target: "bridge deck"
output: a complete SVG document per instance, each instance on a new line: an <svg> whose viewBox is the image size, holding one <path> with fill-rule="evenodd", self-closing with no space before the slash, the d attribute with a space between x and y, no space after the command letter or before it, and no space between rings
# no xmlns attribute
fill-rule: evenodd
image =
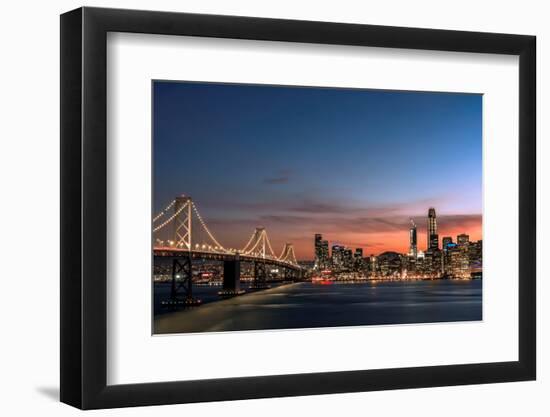
<svg viewBox="0 0 550 417"><path fill-rule="evenodd" d="M191 253L193 259L206 259L223 261L236 260L238 256L239 261L248 262L264 262L267 264L279 266L292 269L301 269L300 265L295 264L270 257L263 257L252 255L210 251L202 250L192 250ZM153 250L154 257L163 258L174 258L188 256L189 251L185 249L181 249L161 247L162 248L156 247Z"/></svg>

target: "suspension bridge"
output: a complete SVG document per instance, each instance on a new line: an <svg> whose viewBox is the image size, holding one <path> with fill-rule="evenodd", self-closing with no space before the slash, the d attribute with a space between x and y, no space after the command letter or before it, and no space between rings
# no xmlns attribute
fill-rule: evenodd
<svg viewBox="0 0 550 417"><path fill-rule="evenodd" d="M223 290L219 295L228 296L241 294L240 281L241 262L249 262L254 264L254 280L250 287L252 289L260 289L267 288L268 268L275 266L283 271L285 279L296 279L301 277L302 268L297 262L292 243L286 243L278 256L274 251L265 228L256 227L246 244L241 249L225 247L218 241L205 222L190 196L178 196L153 218L153 259L172 260L171 276L172 280L170 304L197 305L202 302L193 297L193 260L215 260L223 262ZM173 230L173 238L162 240L157 236Z"/></svg>

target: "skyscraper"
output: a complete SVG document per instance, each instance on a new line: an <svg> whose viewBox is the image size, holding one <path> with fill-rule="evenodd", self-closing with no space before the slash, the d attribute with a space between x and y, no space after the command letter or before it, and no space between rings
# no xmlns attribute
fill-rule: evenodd
<svg viewBox="0 0 550 417"><path fill-rule="evenodd" d="M349 270L353 268L353 254L352 249L348 248L344 248L343 255L343 264L345 268Z"/></svg>
<svg viewBox="0 0 550 417"><path fill-rule="evenodd" d="M323 269L328 268L330 265L329 250L329 244L327 240L322 240L321 243L321 258L322 260L321 265Z"/></svg>
<svg viewBox="0 0 550 417"><path fill-rule="evenodd" d="M343 267L344 265L344 253L345 247L339 244L334 244L332 247L332 264L334 268L339 269Z"/></svg>
<svg viewBox="0 0 550 417"><path fill-rule="evenodd" d="M363 253L363 249L361 248L356 248L354 254L354 269L358 271L363 270L364 266Z"/></svg>
<svg viewBox="0 0 550 417"><path fill-rule="evenodd" d="M329 258L328 253L328 241L322 239L322 234L315 234L314 244L315 260L314 269L323 269L327 267Z"/></svg>
<svg viewBox="0 0 550 417"><path fill-rule="evenodd" d="M433 251L438 249L439 244L437 230L437 224L435 208L431 207L428 212L427 231L427 247L428 251Z"/></svg>
<svg viewBox="0 0 550 417"><path fill-rule="evenodd" d="M322 235L320 234L315 234L314 239L314 249L315 259L314 268L317 269L321 269L321 249Z"/></svg>
<svg viewBox="0 0 550 417"><path fill-rule="evenodd" d="M412 219L409 221L411 222L411 226L409 232L409 238L410 244L409 255L416 259L417 255L417 230L416 225Z"/></svg>

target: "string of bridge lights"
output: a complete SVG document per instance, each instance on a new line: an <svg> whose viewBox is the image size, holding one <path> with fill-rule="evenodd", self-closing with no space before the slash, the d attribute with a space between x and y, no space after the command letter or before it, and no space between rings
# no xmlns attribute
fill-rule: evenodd
<svg viewBox="0 0 550 417"><path fill-rule="evenodd" d="M285 245L281 254L278 259L285 262L293 263L297 263L295 255L293 246L289 245ZM290 260L287 258L291 258Z"/></svg>
<svg viewBox="0 0 550 417"><path fill-rule="evenodd" d="M264 237L266 241L272 256L272 257L276 258L275 252L274 251L269 240L269 238L264 228Z"/></svg>
<svg viewBox="0 0 550 417"><path fill-rule="evenodd" d="M217 251L233 251L242 253L246 255L260 255L264 257L268 257L292 264L297 264L293 248L294 247L285 245L280 257L276 256L265 229L256 229L245 246L242 250L231 249L227 249L219 243L207 226L193 201L190 199L175 211L170 217L160 224L153 228L153 233L159 231L169 224L190 204L201 225L216 246L201 244L196 244L194 248L199 248L212 250L212 248ZM152 219L154 223L161 219L174 205L176 201L175 199ZM263 253L255 251L263 241ZM181 246L183 242L177 242L176 247ZM247 249L253 242L255 244L249 249ZM266 254L266 246L270 253ZM292 259L289 260L289 254Z"/></svg>
<svg viewBox="0 0 550 417"><path fill-rule="evenodd" d="M291 255L291 260L286 259L286 261L292 263L296 264L297 262L295 254L294 249L292 246L289 251L289 252ZM288 256L287 257L288 259Z"/></svg>
<svg viewBox="0 0 550 417"><path fill-rule="evenodd" d="M266 255L265 251L266 245L270 252L267 256L276 259L281 259L277 258L269 240L266 230L263 228L259 234L257 229L243 250L243 253L247 254L251 254L253 253L261 255L265 257ZM255 244L248 250L245 249L251 243L255 237L256 239ZM263 243L262 247L262 251L255 251L256 249L261 243Z"/></svg>
<svg viewBox="0 0 550 417"><path fill-rule="evenodd" d="M174 198L171 203L156 216L153 219L153 223L155 223L157 221L166 214L167 211L172 208L176 201Z"/></svg>
<svg viewBox="0 0 550 417"><path fill-rule="evenodd" d="M191 200L192 207L205 231L207 232L208 236L212 239L215 244L223 250L224 250L224 248L214 237L206 225L201 216L195 204Z"/></svg>
<svg viewBox="0 0 550 417"><path fill-rule="evenodd" d="M260 244L262 240L263 230L259 235L257 231L255 231L254 236L256 237L256 241L254 245L247 251L242 250L244 254L253 254L264 255L265 257L265 254L262 254L261 251L255 251L255 250Z"/></svg>
<svg viewBox="0 0 550 417"><path fill-rule="evenodd" d="M164 227L176 218L179 214L189 203L185 203L187 204L182 205L173 215L158 226L153 229L153 232L156 232Z"/></svg>
<svg viewBox="0 0 550 417"><path fill-rule="evenodd" d="M285 245L280 256L279 255L279 259L282 259L287 257L288 255L288 247L289 246Z"/></svg>
<svg viewBox="0 0 550 417"><path fill-rule="evenodd" d="M257 235L257 231L255 230L252 234L249 240L242 250L242 252L247 252L247 249L248 247Z"/></svg>

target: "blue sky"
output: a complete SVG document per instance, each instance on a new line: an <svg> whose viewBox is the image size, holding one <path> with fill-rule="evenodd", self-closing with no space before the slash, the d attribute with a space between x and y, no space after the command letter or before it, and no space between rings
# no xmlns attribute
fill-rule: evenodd
<svg viewBox="0 0 550 417"><path fill-rule="evenodd" d="M191 195L208 224L222 243L228 246L242 246L255 226L265 226L276 246L292 239L301 258L310 258L312 233L324 233L329 240L378 252L387 249L401 250L406 242L408 217L412 217L422 226L428 207L435 206L443 228L447 217L449 234L463 229L472 234L481 233L482 95L371 90L155 81L154 86L154 206L157 213L178 194ZM402 225L404 229L404 242L397 241Z"/></svg>

